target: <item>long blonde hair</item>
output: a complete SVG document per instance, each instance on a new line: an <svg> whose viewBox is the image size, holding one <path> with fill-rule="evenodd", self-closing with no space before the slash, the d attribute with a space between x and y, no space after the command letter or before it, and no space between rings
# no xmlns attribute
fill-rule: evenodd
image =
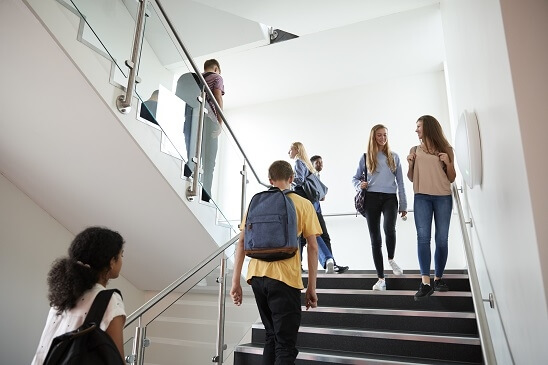
<svg viewBox="0 0 548 365"><path fill-rule="evenodd" d="M367 151L367 165L368 171L372 174L377 171L378 164L377 155L379 151L379 147L376 141L376 132L380 129L384 129L389 130L385 126L381 124L377 124L372 128L370 133ZM396 167L393 155L390 149L389 145L388 140L384 147L383 152L387 158L387 162L388 166L392 172L396 172Z"/></svg>
<svg viewBox="0 0 548 365"><path fill-rule="evenodd" d="M311 173L316 173L315 169L311 163L304 146L301 142L293 142L291 146L296 149L296 153L295 157L302 161L306 166Z"/></svg>

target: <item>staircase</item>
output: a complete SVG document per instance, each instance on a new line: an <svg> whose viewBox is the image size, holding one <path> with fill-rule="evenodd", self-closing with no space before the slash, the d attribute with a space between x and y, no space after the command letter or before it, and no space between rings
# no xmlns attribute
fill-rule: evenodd
<svg viewBox="0 0 548 365"><path fill-rule="evenodd" d="M436 292L428 299L418 302L413 301L420 282L419 271L408 271L402 276L386 275L388 291L380 292L370 290L378 278L374 271L350 271L346 274L338 275L318 274L317 289L320 307L306 311L304 307L297 345L299 352L296 365L325 364L482 364L482 354L467 272L462 270L447 270L443 277L451 291L443 293ZM260 365L265 333L261 322L253 324L251 343L238 345L234 355L234 365Z"/></svg>

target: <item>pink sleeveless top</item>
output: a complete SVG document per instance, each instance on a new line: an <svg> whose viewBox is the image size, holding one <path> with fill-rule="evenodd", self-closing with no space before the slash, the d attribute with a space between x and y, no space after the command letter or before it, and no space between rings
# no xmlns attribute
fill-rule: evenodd
<svg viewBox="0 0 548 365"><path fill-rule="evenodd" d="M438 196L451 195L450 182L443 168L444 164L437 155L428 154L419 146L416 147L416 156L414 164L413 179L413 188L415 194L425 194Z"/></svg>

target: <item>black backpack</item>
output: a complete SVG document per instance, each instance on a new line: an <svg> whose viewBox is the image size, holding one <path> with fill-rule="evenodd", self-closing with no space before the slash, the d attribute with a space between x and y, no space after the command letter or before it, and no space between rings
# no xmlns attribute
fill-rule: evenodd
<svg viewBox="0 0 548 365"><path fill-rule="evenodd" d="M120 291L115 289L99 291L82 325L77 329L54 338L44 361L43 365L124 365L124 362L117 347L112 339L107 333L100 329L100 323L113 293L116 292L121 295Z"/></svg>

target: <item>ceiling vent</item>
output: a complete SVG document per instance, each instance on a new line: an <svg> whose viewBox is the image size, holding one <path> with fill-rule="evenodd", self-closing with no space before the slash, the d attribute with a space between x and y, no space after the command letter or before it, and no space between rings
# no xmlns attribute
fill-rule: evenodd
<svg viewBox="0 0 548 365"><path fill-rule="evenodd" d="M298 36L294 34L288 32L282 31L284 30L270 28L270 44L278 43L281 42L296 38L298 38Z"/></svg>

